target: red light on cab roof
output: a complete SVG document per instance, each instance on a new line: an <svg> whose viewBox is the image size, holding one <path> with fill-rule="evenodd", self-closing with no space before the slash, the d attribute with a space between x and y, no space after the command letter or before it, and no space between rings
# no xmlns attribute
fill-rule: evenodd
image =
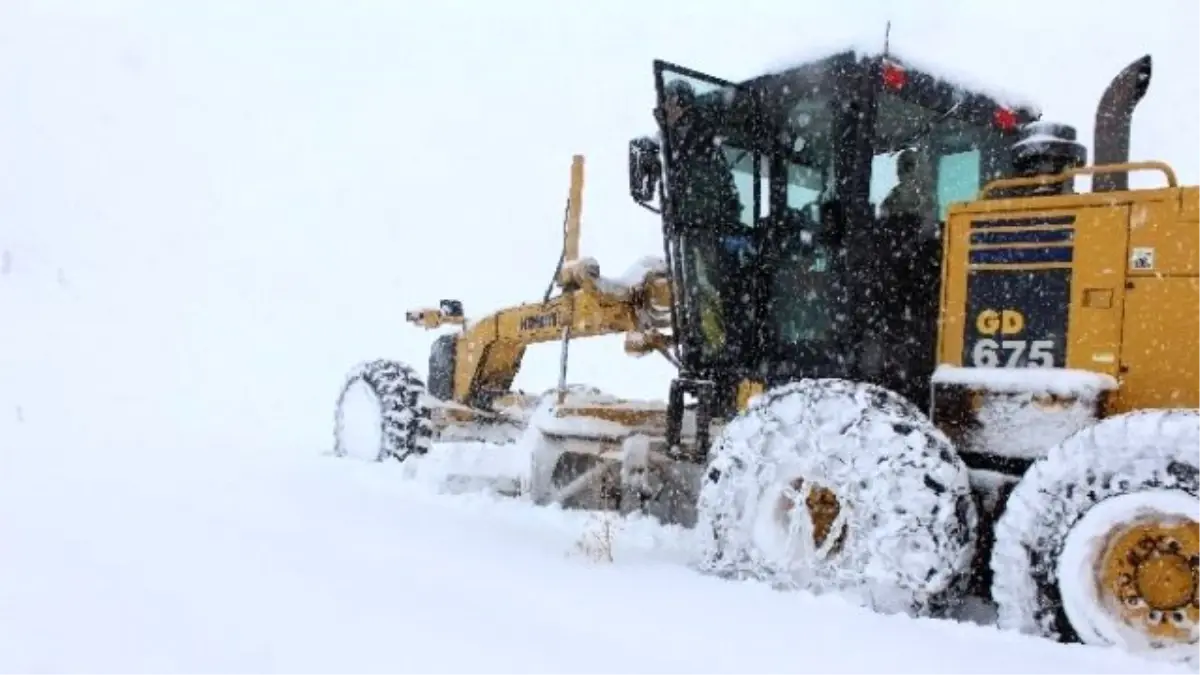
<svg viewBox="0 0 1200 675"><path fill-rule="evenodd" d="M1004 131L1011 131L1017 129L1017 116L1015 112L1006 108L997 108L993 115L993 122L999 128Z"/></svg>
<svg viewBox="0 0 1200 675"><path fill-rule="evenodd" d="M895 90L900 90L905 86L907 79L907 75L903 67L889 60L883 60L882 65L882 81L885 87Z"/></svg>

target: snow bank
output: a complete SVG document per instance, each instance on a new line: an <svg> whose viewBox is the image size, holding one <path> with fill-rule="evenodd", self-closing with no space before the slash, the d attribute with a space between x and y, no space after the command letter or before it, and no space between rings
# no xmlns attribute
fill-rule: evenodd
<svg viewBox="0 0 1200 675"><path fill-rule="evenodd" d="M529 455L519 443L493 444L475 441L439 442L436 451L414 459L406 469L410 474L424 483L437 486L449 493L460 493L485 491L509 495L519 494L528 474Z"/></svg>

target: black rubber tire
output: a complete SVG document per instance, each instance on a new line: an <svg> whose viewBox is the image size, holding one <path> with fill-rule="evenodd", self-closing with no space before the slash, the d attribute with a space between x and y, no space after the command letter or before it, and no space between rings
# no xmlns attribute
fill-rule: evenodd
<svg viewBox="0 0 1200 675"><path fill-rule="evenodd" d="M341 457L347 454L344 439L343 410L346 394L354 384L361 382L367 385L374 395L380 407L381 431L380 435L381 443L376 461L382 461L390 457L402 462L412 455L425 455L432 445L433 430L425 383L409 365L396 361L380 359L358 365L349 373L338 396L335 418L334 454Z"/></svg>
<svg viewBox="0 0 1200 675"><path fill-rule="evenodd" d="M1079 635L1065 612L1058 577L1058 563L1069 533L1091 508L1110 498L1152 489L1178 490L1196 499L1200 485L1200 413L1195 410L1147 410L1109 417L1068 437L1035 463L1014 488L995 527L995 544L991 560L993 576L992 596L997 605L999 627L1065 642L1079 642Z"/></svg>
<svg viewBox="0 0 1200 675"><path fill-rule="evenodd" d="M977 518L966 467L947 438L915 406L893 392L874 385L835 379L798 381L767 392L731 421L714 443L699 503L698 531L705 533L701 567L722 576L764 579L781 586L850 596L879 611L926 615L939 614L966 583L974 554ZM796 475L833 490L849 517L840 550L829 557L788 558L785 564L756 533L772 512L759 510L761 502L770 504L776 486Z"/></svg>

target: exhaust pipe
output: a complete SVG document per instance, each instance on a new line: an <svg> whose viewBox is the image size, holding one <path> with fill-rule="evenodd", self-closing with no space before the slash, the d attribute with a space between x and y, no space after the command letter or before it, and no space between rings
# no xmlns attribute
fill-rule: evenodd
<svg viewBox="0 0 1200 675"><path fill-rule="evenodd" d="M1124 68L1111 82L1099 101L1096 113L1093 147L1094 165L1126 163L1129 159L1130 141L1133 112L1149 87L1152 70L1152 60L1150 55L1145 55ZM1094 175L1092 183L1092 192L1124 191L1128 189L1128 171Z"/></svg>

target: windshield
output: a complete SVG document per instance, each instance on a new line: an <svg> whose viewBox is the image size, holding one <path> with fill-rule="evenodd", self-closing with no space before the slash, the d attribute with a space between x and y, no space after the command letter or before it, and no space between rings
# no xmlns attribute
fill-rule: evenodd
<svg viewBox="0 0 1200 675"><path fill-rule="evenodd" d="M985 180L998 176L1008 141L998 128L962 120L954 111L938 113L903 99L887 90L879 92L869 199L877 217L907 213L921 216L927 235L936 232L938 222L944 222L949 206L953 203L974 199Z"/></svg>
<svg viewBox="0 0 1200 675"><path fill-rule="evenodd" d="M828 167L815 167L789 162L787 166L786 213L774 238L778 245L773 252L771 281L769 289L769 309L775 342L786 345L823 340L831 326L829 309L831 273L831 248L830 233L821 218L823 197L829 195L831 172Z"/></svg>
<svg viewBox="0 0 1200 675"><path fill-rule="evenodd" d="M806 99L796 103L788 112L786 124L790 138L786 152L772 162L784 180L771 182L772 189L781 192L771 204L779 210L770 219L775 232L765 257L768 270L767 305L773 342L784 349L792 349L801 344L825 341L831 328L831 304L833 278L831 229L826 220L835 192L832 112L827 101Z"/></svg>

